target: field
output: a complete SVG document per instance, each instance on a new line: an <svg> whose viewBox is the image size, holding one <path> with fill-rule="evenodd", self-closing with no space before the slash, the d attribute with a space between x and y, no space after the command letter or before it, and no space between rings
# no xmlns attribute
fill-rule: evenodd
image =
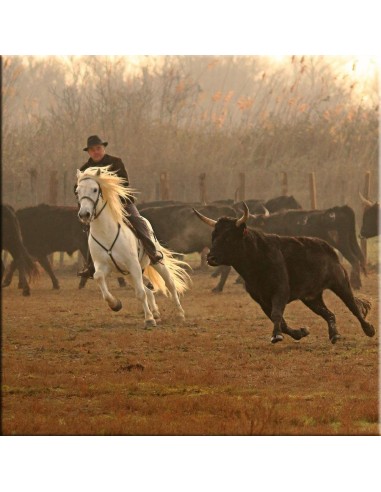
<svg viewBox="0 0 381 492"><path fill-rule="evenodd" d="M72 268L59 272L61 291L54 291L45 272L33 286L31 298L22 297L16 281L2 293L2 433L6 435L344 435L379 435L378 332L373 339L364 335L358 322L335 295L326 291L325 298L328 306L335 312L342 339L332 346L325 322L297 301L286 308L286 318L292 327L309 326L311 335L297 343L288 337L276 345L270 343L272 324L239 284L234 283L235 275L229 278L223 294L211 294L215 281L208 273L194 269L192 290L184 296L182 301L187 317L185 324L176 323L172 302L162 296L156 296L162 315L162 323L152 331L144 330L141 309L130 288L119 287L114 276L109 282L112 292L123 301L123 310L113 313L102 299L97 286L91 280L83 291L77 289L78 280ZM369 319L378 329L378 273L372 268L360 293L372 299L373 306Z"/></svg>

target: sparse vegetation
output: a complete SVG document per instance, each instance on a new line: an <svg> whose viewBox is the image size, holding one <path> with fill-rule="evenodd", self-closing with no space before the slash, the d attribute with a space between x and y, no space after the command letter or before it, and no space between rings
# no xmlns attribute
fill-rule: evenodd
<svg viewBox="0 0 381 492"><path fill-rule="evenodd" d="M150 332L142 328L140 309L131 289L122 292L115 280L109 286L125 301L123 310L118 313L110 312L102 301L97 286L91 283L82 291L77 291L77 281L73 274L64 275L61 292L52 291L48 278L41 278L30 298L23 298L21 311L19 293L14 285L3 291L2 356L3 361L2 392L2 432L7 435L53 434L138 435L317 435L378 434L378 334L372 339L365 337L353 317L333 294L327 293L327 303L337 313L338 327L343 339L333 347L329 342L325 323L300 303L289 305L285 313L292 326L308 325L312 334L298 343L288 338L276 346L270 345L271 323L240 286L231 279L223 295L211 295L210 291L216 280L195 271L193 290L182 300L188 319L183 327L173 322L171 302L160 295L158 300L163 316L163 325ZM373 298L372 322L376 327L378 310L377 275L372 272L364 281L363 294Z"/></svg>

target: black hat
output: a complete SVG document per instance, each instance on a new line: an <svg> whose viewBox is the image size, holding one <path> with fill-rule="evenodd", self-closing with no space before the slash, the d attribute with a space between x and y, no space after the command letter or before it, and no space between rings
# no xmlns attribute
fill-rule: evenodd
<svg viewBox="0 0 381 492"><path fill-rule="evenodd" d="M88 151L88 148L94 146L99 145L103 145L105 148L108 144L108 142L102 142L102 140L96 135L91 135L93 136L89 136L87 140L87 147L84 148L83 151Z"/></svg>

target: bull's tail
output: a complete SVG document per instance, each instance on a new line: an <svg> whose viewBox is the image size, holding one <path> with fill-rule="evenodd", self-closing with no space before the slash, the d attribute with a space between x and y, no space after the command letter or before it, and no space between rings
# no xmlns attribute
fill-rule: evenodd
<svg viewBox="0 0 381 492"><path fill-rule="evenodd" d="M177 259L172 255L176 254L160 245L160 250L163 254L163 263L169 271L171 277L174 282L178 294L182 294L190 288L192 282L187 270L191 270L191 267L185 262ZM170 293L163 278L155 269L151 264L144 270L156 290L161 291L166 297L170 296Z"/></svg>
<svg viewBox="0 0 381 492"><path fill-rule="evenodd" d="M364 319L365 319L368 314L370 310L372 305L370 300L369 300L363 296L359 297L354 297L355 302L361 313Z"/></svg>
<svg viewBox="0 0 381 492"><path fill-rule="evenodd" d="M35 279L40 275L36 264L29 254L23 242L22 235L17 217L13 210L9 208L8 210L2 210L9 215L7 215L7 226L9 229L8 234L11 239L8 249L16 263L18 268L23 270L27 278L28 282Z"/></svg>

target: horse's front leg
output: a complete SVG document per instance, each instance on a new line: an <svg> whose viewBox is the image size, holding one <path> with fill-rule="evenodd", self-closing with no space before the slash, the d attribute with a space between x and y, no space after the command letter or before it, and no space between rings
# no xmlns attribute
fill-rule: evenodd
<svg viewBox="0 0 381 492"><path fill-rule="evenodd" d="M135 290L135 294L137 299L141 301L143 306L145 318L145 328L150 328L156 326L156 322L152 313L150 309L147 297L146 290L145 286L143 282L143 278L140 265L138 260L131 265L129 269L131 282Z"/></svg>
<svg viewBox="0 0 381 492"><path fill-rule="evenodd" d="M103 297L113 311L118 311L122 308L122 304L120 300L112 295L108 289L106 281L106 278L109 272L102 269L96 266L96 271L94 274L94 279L99 286Z"/></svg>

